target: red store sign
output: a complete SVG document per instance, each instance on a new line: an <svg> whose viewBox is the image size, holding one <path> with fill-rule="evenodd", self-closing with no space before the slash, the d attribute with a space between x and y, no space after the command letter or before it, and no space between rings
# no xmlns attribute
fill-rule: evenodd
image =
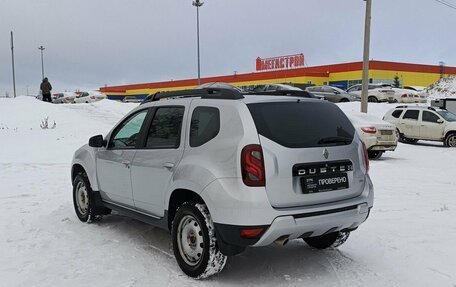
<svg viewBox="0 0 456 287"><path fill-rule="evenodd" d="M290 69L295 68L304 67L304 56L302 53L300 54L284 56L269 58L265 58L263 59L259 57L256 60L256 70L259 71L280 70L285 69Z"/></svg>

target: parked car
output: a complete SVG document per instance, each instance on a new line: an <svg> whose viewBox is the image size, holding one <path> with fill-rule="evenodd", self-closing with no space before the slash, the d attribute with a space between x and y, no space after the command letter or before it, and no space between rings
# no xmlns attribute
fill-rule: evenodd
<svg viewBox="0 0 456 287"><path fill-rule="evenodd" d="M390 88L395 92L395 96L393 97L395 98L394 102L403 103L424 103L428 101L425 97L423 101L423 99L417 91L411 89L399 88L394 87L390 84L379 84L383 87L386 88Z"/></svg>
<svg viewBox="0 0 456 287"><path fill-rule="evenodd" d="M306 90L307 91L311 92L312 94L321 96L330 101L334 103L339 102L343 102L360 101L360 97L358 96L352 95L341 89L336 87L326 86L314 86L310 87L307 87Z"/></svg>
<svg viewBox="0 0 456 287"><path fill-rule="evenodd" d="M275 95L289 96L309 98L313 98L322 100L326 100L324 96L316 95L308 91L299 88L284 84L269 84L267 85L262 85L256 86L254 90L248 92L251 94L264 95Z"/></svg>
<svg viewBox="0 0 456 287"><path fill-rule="evenodd" d="M337 105L321 100L269 95L245 95L233 89L195 89L192 96L188 91L157 94L152 100L133 109L104 137L100 134L89 139L89 143L76 151L72 162L73 200L76 214L82 222L97 220L113 210L170 231L175 259L184 273L194 278L203 278L221 272L228 257L243 252L247 246L260 247L272 244L285 245L289 240L302 239L309 245L318 249L338 246L346 241L350 233L365 221L373 204L374 188L368 174L369 166L367 151L351 123Z"/></svg>
<svg viewBox="0 0 456 287"><path fill-rule="evenodd" d="M369 84L368 87L368 102L389 102L391 103L395 101L394 97L395 93L392 89L388 87L384 87L380 84ZM359 84L353 86L348 89L347 88L347 93L359 97L361 97L362 86L363 85Z"/></svg>
<svg viewBox="0 0 456 287"><path fill-rule="evenodd" d="M420 140L439 141L443 142L446 146L452 147L456 147L456 115L444 110L437 108L421 106L399 106L386 113L383 119L386 121L396 125L400 141L408 143L414 143Z"/></svg>
<svg viewBox="0 0 456 287"><path fill-rule="evenodd" d="M272 91L289 90L302 91L302 89L290 85L282 84L266 84L264 85L257 85L253 90L253 92L261 92Z"/></svg>
<svg viewBox="0 0 456 287"><path fill-rule="evenodd" d="M370 159L378 159L387 151L394 151L397 146L398 137L395 125L372 116L361 113L347 115L348 117L356 129L361 139L366 146L368 153Z"/></svg>
<svg viewBox="0 0 456 287"><path fill-rule="evenodd" d="M74 99L76 98L77 94L73 92L65 92L61 93L57 93L53 94L53 102L54 104L73 103Z"/></svg>
<svg viewBox="0 0 456 287"><path fill-rule="evenodd" d="M420 86L405 86L402 88L409 90L415 91L418 95L419 99L419 103L427 103L428 97L429 96L426 90L426 87Z"/></svg>
<svg viewBox="0 0 456 287"><path fill-rule="evenodd" d="M73 103L90 103L102 100L107 98L106 95L102 94L98 92L81 92L74 98Z"/></svg>
<svg viewBox="0 0 456 287"><path fill-rule="evenodd" d="M139 99L135 96L125 96L122 100L123 103L140 103L142 100Z"/></svg>

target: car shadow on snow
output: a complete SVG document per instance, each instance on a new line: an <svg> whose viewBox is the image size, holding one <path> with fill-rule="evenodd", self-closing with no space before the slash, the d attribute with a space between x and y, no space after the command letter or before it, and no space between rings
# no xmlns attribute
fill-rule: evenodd
<svg viewBox="0 0 456 287"><path fill-rule="evenodd" d="M402 144L410 146L420 146L429 147L442 148L446 148L443 144L442 142L424 141L419 141L415 143L400 143Z"/></svg>
<svg viewBox="0 0 456 287"><path fill-rule="evenodd" d="M241 282L248 285L300 284L306 282L321 282L322 278L329 282L340 281L339 272L344 273L352 268L360 268L359 264L337 249L323 250L316 250L305 244L303 240L299 239L290 242L285 246L272 245L258 248L248 248L241 254L229 258L223 273L200 282L204 285L212 286L220 284L235 284ZM171 237L169 232L160 229L115 213L106 217L99 223L102 228L115 229L115 233L119 232L119 236L128 238L128 242L132 244L132 248L140 249L144 252L159 253L163 256L163 263L167 262L176 273L181 273L175 261L171 245Z"/></svg>

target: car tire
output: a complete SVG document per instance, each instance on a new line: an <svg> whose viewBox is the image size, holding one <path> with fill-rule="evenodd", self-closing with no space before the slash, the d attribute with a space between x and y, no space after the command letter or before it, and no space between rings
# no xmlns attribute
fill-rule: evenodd
<svg viewBox="0 0 456 287"><path fill-rule="evenodd" d="M189 276L198 279L206 278L222 271L226 263L227 257L221 253L218 247L215 233L215 229L209 212L205 204L184 203L178 209L172 223L172 239L173 251L177 262L182 271Z"/></svg>
<svg viewBox="0 0 456 287"><path fill-rule="evenodd" d="M377 103L378 103L378 99L374 96L369 96L368 98L368 102Z"/></svg>
<svg viewBox="0 0 456 287"><path fill-rule="evenodd" d="M454 133L449 133L445 138L444 144L448 147L456 147L456 133L452 132Z"/></svg>
<svg viewBox="0 0 456 287"><path fill-rule="evenodd" d="M368 158L373 160L377 160L378 159L382 157L380 156L382 156L384 152L382 151L368 151Z"/></svg>
<svg viewBox="0 0 456 287"><path fill-rule="evenodd" d="M319 249L335 248L343 244L348 239L350 232L341 231L339 232L335 232L314 237L304 238L303 240L310 246Z"/></svg>
<svg viewBox="0 0 456 287"><path fill-rule="evenodd" d="M91 188L90 183L85 173L79 173L75 178L73 182L73 202L75 211L78 217L82 222L90 222L101 219L100 216L95 214L95 207L94 203L93 192Z"/></svg>
<svg viewBox="0 0 456 287"><path fill-rule="evenodd" d="M349 102L349 99L345 98L342 98L340 101L340 103L344 103Z"/></svg>

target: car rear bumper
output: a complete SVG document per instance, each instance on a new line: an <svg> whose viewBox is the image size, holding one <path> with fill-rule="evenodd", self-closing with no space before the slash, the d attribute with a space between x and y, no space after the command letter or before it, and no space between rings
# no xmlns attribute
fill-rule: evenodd
<svg viewBox="0 0 456 287"><path fill-rule="evenodd" d="M342 209L328 210L323 215L303 214L298 214L291 216L282 216L275 219L267 230L253 246L256 247L269 245L280 238L288 238L289 240L308 237L319 236L326 233L347 230L354 230L367 219L369 212L369 207L367 203L351 206Z"/></svg>
<svg viewBox="0 0 456 287"><path fill-rule="evenodd" d="M374 189L370 179L367 175L363 191L358 197L336 202L331 202L323 204L304 207L277 209L272 208L268 201L264 201L265 207L261 202L249 203L242 201L232 205L227 203L230 201L225 198L212 202L206 196L205 200L212 214L217 237L220 242L222 253L229 255L237 254L236 250L241 250L247 246L265 246L270 244L281 237L286 236L290 239L322 235L327 232L355 229L367 219L370 210L373 205ZM255 238L241 238L241 229L264 228ZM255 198L261 197L262 193L258 190ZM226 213L219 209L228 208Z"/></svg>
<svg viewBox="0 0 456 287"><path fill-rule="evenodd" d="M363 135L362 139L367 147L368 151L393 151L396 149L397 145L397 141L395 140L391 140L391 138L382 138L378 131L378 133L377 134L370 136ZM392 131L393 135L395 136L396 131Z"/></svg>
<svg viewBox="0 0 456 287"><path fill-rule="evenodd" d="M396 144L392 145L394 144L389 145L385 144L380 144L372 146L367 150L372 151L394 151L396 149L397 145Z"/></svg>

